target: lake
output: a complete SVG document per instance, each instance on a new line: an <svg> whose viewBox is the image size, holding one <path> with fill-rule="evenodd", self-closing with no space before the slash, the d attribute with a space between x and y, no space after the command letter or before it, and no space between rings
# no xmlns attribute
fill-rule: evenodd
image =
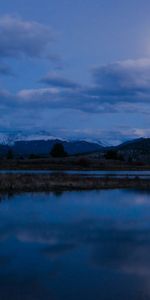
<svg viewBox="0 0 150 300"><path fill-rule="evenodd" d="M66 192L24 194L7 196L2 194L0 200L0 299L5 300L82 300L143 300L150 300L150 191L138 190L102 190L100 191Z"/></svg>

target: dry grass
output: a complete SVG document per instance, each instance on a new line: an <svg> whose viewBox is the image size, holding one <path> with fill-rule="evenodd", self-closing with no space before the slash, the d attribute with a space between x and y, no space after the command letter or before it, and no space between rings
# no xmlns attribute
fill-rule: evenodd
<svg viewBox="0 0 150 300"><path fill-rule="evenodd" d="M150 179L140 179L136 177L132 179L128 178L111 178L107 177L103 178L88 177L84 177L79 175L69 175L59 174L55 175L43 174L0 174L0 192L31 192L61 190L90 190L95 189L130 188L135 188L150 189Z"/></svg>

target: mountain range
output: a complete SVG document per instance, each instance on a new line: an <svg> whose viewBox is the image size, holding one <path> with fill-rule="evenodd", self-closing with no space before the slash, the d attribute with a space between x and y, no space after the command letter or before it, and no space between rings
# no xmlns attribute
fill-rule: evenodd
<svg viewBox="0 0 150 300"><path fill-rule="evenodd" d="M34 155L41 156L48 156L54 144L58 143L62 143L66 152L70 155L82 154L95 152L100 151L104 147L96 143L92 143L85 141L64 141L57 139L53 139L51 140L41 140L21 141L17 141L13 144L1 144L0 147L0 152L1 156L5 156L9 149L11 148L15 156L22 156L27 157L34 154Z"/></svg>
<svg viewBox="0 0 150 300"><path fill-rule="evenodd" d="M70 155L83 154L98 152L106 151L109 149L114 149L120 152L127 157L132 156L135 160L137 159L143 161L149 161L150 155L150 138L141 138L125 142L117 146L110 147L106 147L106 145L101 142L94 142L83 140L76 140L76 141L57 138L51 135L44 131L40 132L40 140L39 138L39 134L33 134L29 136L28 133L24 133L23 135L21 131L20 132L16 132L5 135L4 133L0 135L0 154L2 157L6 155L9 149L11 148L15 156L22 156L27 157L33 154L39 156L48 156L52 148L55 143L62 143L66 152Z"/></svg>
<svg viewBox="0 0 150 300"><path fill-rule="evenodd" d="M89 153L101 150L105 145L104 143L100 142L96 142L85 140L70 140L59 138L61 137L58 138L50 134L50 132L44 131L31 132L25 131L15 131L10 133L6 132L1 132L0 135L0 152L1 156L5 156L9 149L11 148L16 156L29 156L33 154L40 156L47 156L50 152L52 148L55 143L62 143L66 151L69 155L74 155L80 153Z"/></svg>

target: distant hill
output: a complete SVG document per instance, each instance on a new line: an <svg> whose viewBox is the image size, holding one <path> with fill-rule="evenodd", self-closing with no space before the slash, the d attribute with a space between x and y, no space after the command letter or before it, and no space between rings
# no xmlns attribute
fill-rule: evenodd
<svg viewBox="0 0 150 300"><path fill-rule="evenodd" d="M126 161L135 161L141 162L150 163L150 138L142 138L129 141L123 143L118 146L114 147L105 147L101 144L94 142L89 142L84 140L78 141L69 141L58 139L51 138L53 139L46 140L42 139L38 140L26 140L16 141L12 144L0 144L0 156L4 158L7 154L11 146L13 152L16 157L22 156L23 157L29 157L30 155L43 156L48 156L52 148L55 143L62 143L66 152L70 155L87 154L95 155L95 157L103 157L104 152L111 150L115 150L121 154Z"/></svg>
<svg viewBox="0 0 150 300"><path fill-rule="evenodd" d="M150 163L150 138L139 138L141 139L137 139L127 142L124 143L114 148L119 151L125 156L129 158L129 157L134 161L139 161L143 162Z"/></svg>
<svg viewBox="0 0 150 300"><path fill-rule="evenodd" d="M9 148L9 146L7 145L0 145L0 157L3 157L7 155Z"/></svg>
<svg viewBox="0 0 150 300"><path fill-rule="evenodd" d="M120 145L116 147L117 149L128 150L136 150L147 151L145 152L150 151L150 138L140 138L138 139L137 139L125 142Z"/></svg>
<svg viewBox="0 0 150 300"><path fill-rule="evenodd" d="M74 155L81 154L89 153L97 151L99 151L104 148L103 147L97 143L95 143L84 141L63 141L58 139L52 140L40 140L22 141L18 141L14 143L11 147L15 155L20 156L29 156L33 154L39 156L48 156L52 148L55 143L62 143L64 147L66 152L70 155ZM6 147L7 151L7 146L0 146L2 147ZM4 151L5 149L3 149L3 153Z"/></svg>
<svg viewBox="0 0 150 300"><path fill-rule="evenodd" d="M130 162L134 162L150 164L150 138L138 138L140 139L136 139L125 142L117 146L105 147L104 146L103 151L99 152L100 153L91 154L92 157L97 155L98 158L98 156L101 157L106 158L106 154L112 151L118 153L116 157L121 157L123 161ZM104 154L105 152L105 156ZM102 153L102 157L101 155Z"/></svg>

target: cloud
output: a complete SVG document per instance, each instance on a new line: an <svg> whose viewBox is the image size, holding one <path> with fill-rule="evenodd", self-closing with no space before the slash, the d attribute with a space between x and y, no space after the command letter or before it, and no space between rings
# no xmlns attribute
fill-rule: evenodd
<svg viewBox="0 0 150 300"><path fill-rule="evenodd" d="M14 94L6 90L0 90L0 126L4 129L4 123L6 128L11 128L14 124L20 128L29 128L35 124L38 124L38 127L47 125L49 130L54 122L60 128L68 131L71 127L72 135L80 137L97 138L110 140L116 143L132 138L137 138L143 136L149 136L150 134L144 127L148 127L145 122L147 122L150 112L150 87L149 83L150 65L150 60L142 60L124 61L95 68L92 70L93 78L93 84L84 86L73 81L57 73L50 73L39 81L45 86L41 88L25 89L20 90ZM101 129L102 124L108 128L108 124L104 120L105 114L101 123L101 115L106 113L113 114L118 113L117 117L121 122L125 121L124 125L127 124L127 119L131 113L129 123L133 128L132 132L129 128L118 128L116 122L114 122L113 130L106 131ZM97 120L97 125L92 129L92 125L89 126L91 116ZM135 128L135 122L140 117L139 130ZM124 120L119 117L120 112L123 116ZM145 120L142 127L141 119ZM100 118L100 121L98 125L98 118ZM76 129L78 132L72 132Z"/></svg>
<svg viewBox="0 0 150 300"><path fill-rule="evenodd" d="M128 112L132 112L150 113L149 107L150 103L150 59L140 59L136 60L131 60L119 61L109 64L96 67L92 69L92 85L84 86L57 73L51 73L40 79L40 83L45 84L46 87L35 89L25 89L16 93L16 95L9 95L10 99L10 103L14 102L14 106L25 107L33 108L42 105L50 109L56 108L59 109L74 109L80 111L91 113L104 113L108 112L113 113ZM24 57L33 58L39 58L44 57L52 61L58 65L60 61L60 57L55 54L50 53L50 46L54 38L54 36L50 28L37 22L27 21L15 16L6 15L0 18L0 58L19 58ZM1 64L0 67L0 75L12 75L9 66ZM8 105L8 94L6 103ZM3 96L3 105L5 101Z"/></svg>
<svg viewBox="0 0 150 300"><path fill-rule="evenodd" d="M130 60L120 61L106 65L101 66L93 69L93 73L96 85L105 90L105 88L114 91L120 90L118 91L121 92L121 90L126 91L126 93L130 91L134 91L135 89L140 90L147 88L148 88L149 91L150 83L150 59L140 59L136 60Z"/></svg>
<svg viewBox="0 0 150 300"><path fill-rule="evenodd" d="M87 127L82 129L78 128L74 129L60 128L53 128L53 134L57 137L61 137L69 139L78 140L84 139L90 142L103 142L101 143L105 146L115 145L118 145L128 140L137 139L143 137L147 138L150 137L150 129L140 128L124 128L120 126L120 128L108 129L96 128L88 127L87 123Z"/></svg>
<svg viewBox="0 0 150 300"><path fill-rule="evenodd" d="M92 70L93 81L91 85L87 86L84 86L61 75L56 73L50 73L41 79L40 78L40 83L44 84L48 87L18 91L16 95L10 95L11 103L13 97L14 105L23 106L29 106L31 110L34 107L40 106L41 104L50 109L56 108L61 109L73 109L91 113L104 113L108 112L112 113L129 112L136 112L149 113L150 96L150 59L140 59L138 60L130 60L120 61L97 67ZM17 17L8 15L0 18L0 57L11 57L15 58L26 57L34 58L45 57L56 62L58 59L57 55L53 55L49 53L49 47L53 39L53 35L50 28L37 22L25 21ZM11 72L8 66L1 65L0 68L0 74L6 75L10 75Z"/></svg>
<svg viewBox="0 0 150 300"><path fill-rule="evenodd" d="M137 91L135 90L129 93L129 91L116 90L116 92L108 89L108 92L102 88L95 86L91 88L87 87L83 87L78 84L71 81L65 78L57 76L49 75L48 77L42 80L42 82L46 82L51 87L46 87L34 89L26 89L18 91L15 95L13 95L7 91L1 91L1 104L9 104L10 99L10 105L13 101L14 106L23 107L29 107L30 109L40 107L41 110L43 106L51 109L55 108L62 109L72 109L79 110L84 112L93 113L104 113L108 112L112 113L123 112L133 112L148 113L149 98L150 94L148 88L144 91L138 95Z"/></svg>
<svg viewBox="0 0 150 300"><path fill-rule="evenodd" d="M55 73L49 73L49 74L40 80L40 82L48 85L54 87L64 88L69 89L67 88L71 89L75 89L80 87L80 84L79 84L75 82L65 78Z"/></svg>
<svg viewBox="0 0 150 300"><path fill-rule="evenodd" d="M30 106L35 105L35 107L38 103L41 105L43 105L45 103L47 105L49 105L49 103L55 103L55 98L59 97L60 94L58 89L56 88L42 88L40 89L34 89L22 90L16 94L16 100L18 103L18 105L24 105L29 104Z"/></svg>
<svg viewBox="0 0 150 300"><path fill-rule="evenodd" d="M150 62L148 67L145 60L143 64L139 61L131 63L128 62L116 63L114 69L112 65L104 68L108 71L103 73L103 67L94 70L94 85L90 86L83 86L77 83L55 73L48 74L47 76L39 81L50 86L48 87L19 90L16 94L12 94L7 91L0 91L1 99L0 107L5 107L9 110L12 105L19 110L21 108L27 109L31 111L39 108L41 111L45 109L71 109L92 114L93 113L99 114L102 113L117 113L124 112L149 114L150 96L150 91L148 85L148 79L146 75L145 76L146 80L141 83L140 75L146 68L146 74L150 67ZM116 65L117 63L117 71L118 81L113 79L110 81L109 72L112 78L116 78ZM132 88L130 80L127 80L127 73L132 79L133 81ZM109 83L114 81L113 85ZM99 79L103 76L103 80ZM144 75L141 75L143 79ZM138 80L139 84L136 84Z"/></svg>
<svg viewBox="0 0 150 300"><path fill-rule="evenodd" d="M15 16L6 15L0 18L0 57L10 57L14 58L27 57L33 58L34 57L41 57L45 54L47 49L53 40L54 36L50 28L37 22L29 21L25 21Z"/></svg>
<svg viewBox="0 0 150 300"><path fill-rule="evenodd" d="M94 82L94 86L88 90L89 95L91 95L95 98L97 102L110 104L117 108L122 108L122 110L136 111L139 105L146 104L150 105L150 59L141 59L137 60L132 60L120 61L106 65L94 68L92 71Z"/></svg>
<svg viewBox="0 0 150 300"><path fill-rule="evenodd" d="M113 113L122 112L136 112L147 113L149 112L150 98L150 59L141 59L137 60L131 60L121 61L106 65L94 68L92 71L93 84L88 86L82 86L63 77L56 74L49 74L39 81L51 87L57 87L59 90L59 98L57 102L61 106L61 105L65 107L93 113L104 113L109 112Z"/></svg>

